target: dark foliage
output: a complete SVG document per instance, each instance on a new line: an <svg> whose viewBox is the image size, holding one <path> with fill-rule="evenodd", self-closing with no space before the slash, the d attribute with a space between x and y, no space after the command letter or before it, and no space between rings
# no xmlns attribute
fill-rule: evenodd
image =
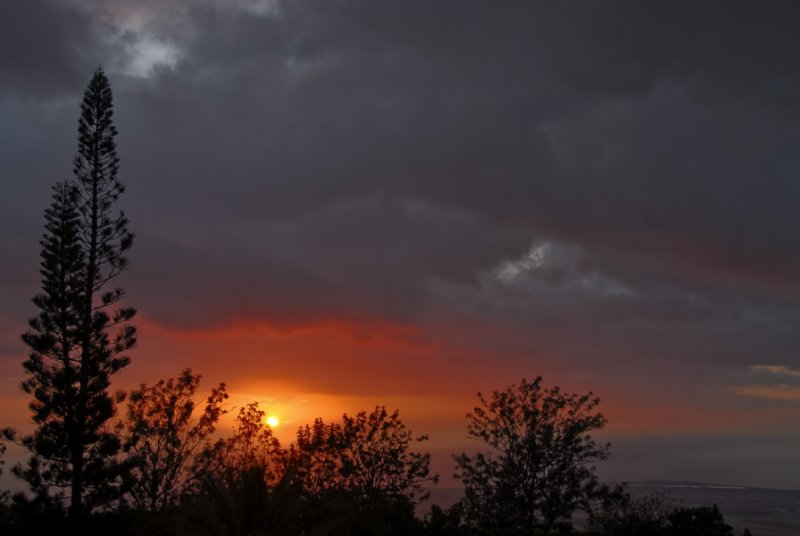
<svg viewBox="0 0 800 536"><path fill-rule="evenodd" d="M98 68L84 93L78 129L78 151L73 166L76 182L57 184L51 205L44 214L46 222L41 255L42 292L33 299L39 311L22 338L30 348L29 359L23 364L28 376L22 384L23 390L34 397L30 405L37 428L34 433L19 440L32 454L26 467L15 467L14 473L26 480L37 495L62 496L67 490L71 514L75 515L109 503L120 497L125 466L117 461L121 445L118 432L107 426L124 395L110 393L110 378L130 362L125 352L135 345L135 328L127 323L136 312L127 306L111 311L126 295L121 288L105 290L105 285L127 266L124 252L131 247L133 236L127 229L127 219L121 212L114 215L114 206L124 188L117 178L119 159L116 153L112 95L108 80L102 69ZM8 429L5 436L16 440L16 434Z"/></svg>
<svg viewBox="0 0 800 536"><path fill-rule="evenodd" d="M307 498L304 507L301 527L309 534L346 536L351 535L376 536L382 535L391 536L400 536L422 534L424 524L414 516L415 503L404 497L392 496L375 492L366 499L357 492L350 490L334 489L313 497Z"/></svg>
<svg viewBox="0 0 800 536"><path fill-rule="evenodd" d="M480 405L467 415L469 436L487 445L490 449L472 456L464 454L456 456L457 471L455 475L465 486L464 512L469 525L484 533L525 534L558 534L572 532L572 515L580 510L589 514L610 491L598 483L593 462L608 458L610 445L597 445L589 433L604 427L606 418L596 410L599 400L590 393L585 395L566 394L557 387L543 389L541 376L530 382L525 380L502 391L494 391L489 401L479 393Z"/></svg>
<svg viewBox="0 0 800 536"><path fill-rule="evenodd" d="M305 494L311 496L319 495L331 490L346 491L365 499L375 496L401 499L412 503L429 497L426 486L437 483L438 476L429 474L430 454L411 451L412 443L427 441L427 436L414 437L401 421L397 410L390 414L384 407L377 407L371 412L363 411L354 416L344 415L341 423L327 424L317 418L312 426L304 426L298 430L296 442L291 449L292 464Z"/></svg>
<svg viewBox="0 0 800 536"><path fill-rule="evenodd" d="M274 485L282 479L286 470L287 454L269 426L265 422L265 413L258 408L258 403L251 403L239 409L234 425L233 433L229 438L219 440L205 449L200 455L196 469L206 479L235 479L243 475L251 474L256 468L262 471L262 478L267 485Z"/></svg>
<svg viewBox="0 0 800 536"><path fill-rule="evenodd" d="M665 534L672 536L726 536L733 535L732 527L726 524L722 515L717 505L691 508L678 508L668 514Z"/></svg>
<svg viewBox="0 0 800 536"><path fill-rule="evenodd" d="M593 472L570 471L564 464L587 460L586 453L607 452L607 446L595 446L586 432L604 420L594 409L597 403L591 396L564 395L559 389L541 389L538 380L496 394L472 414L470 432L504 446L503 454L530 455L538 451L513 444L523 438L540 448L573 448L572 455L546 450L551 466L581 479L563 478L555 481L567 487L550 487L548 499L562 505L571 498L575 507L589 514L577 527L566 514L548 526L538 519L525 527L518 517L502 520L493 511L484 512L496 525L475 517L475 505L463 500L445 510L434 504L422 519L414 511L437 477L429 475L429 455L411 451L411 444L426 437L413 438L397 414L380 407L328 424L320 419L298 430L296 442L287 450L282 449L256 403L240 408L231 436L211 444L207 441L220 414L225 395L223 384L213 389L197 419L193 419L199 377L186 370L177 378L139 387L132 395L127 437L136 462L134 471L133 510L121 501L116 509L68 515L61 500L49 493L27 498L19 493L0 504L0 533L12 535L63 534L94 534L174 536L301 536L461 536L557 534L607 536L729 536L733 534L717 507L674 508L659 495L634 500L620 489L612 491L596 483ZM484 473L497 490L521 490L519 476L509 469ZM511 504L485 503L512 517L520 502L512 495L503 495ZM508 430L486 429L486 423L503 424ZM536 415L536 427L533 431L528 420ZM485 463L504 459L486 456ZM575 500L575 488L585 495ZM536 463L545 463L544 454Z"/></svg>
<svg viewBox="0 0 800 536"><path fill-rule="evenodd" d="M434 504L425 519L424 528L424 534L432 536L464 536L475 533L467 528L465 519L464 506L463 502L457 502L447 509L443 509L438 505Z"/></svg>
<svg viewBox="0 0 800 536"><path fill-rule="evenodd" d="M210 448L210 438L220 417L225 411L222 406L227 397L225 384L220 384L211 390L204 407L199 412L194 397L200 383L200 376L192 374L191 369L184 369L176 379L161 380L152 386L143 385L130 393L127 406L127 418L125 424L125 449L132 463L131 480L128 493L136 507L160 513L176 506L182 496L197 489L201 460L200 454Z"/></svg>
<svg viewBox="0 0 800 536"><path fill-rule="evenodd" d="M200 492L187 500L185 511L187 522L198 534L230 535L247 534L348 534L400 535L420 533L422 524L414 515L416 500L426 495L422 485L436 480L429 473L429 455L410 451L410 445L415 439L402 423L397 412L390 413L380 406L372 412L361 412L353 417L343 416L342 423L326 424L320 419L298 431L297 442L287 451L283 450L269 427L264 424L264 414L255 403L240 409L232 436L217 442L207 453Z"/></svg>
<svg viewBox="0 0 800 536"><path fill-rule="evenodd" d="M194 469L199 485L193 494L185 498L184 520L192 534L201 534L225 536L272 534L293 534L292 529L298 507L296 496L291 486L291 478L287 472L286 453L273 433L270 427L265 424L265 414L255 402L241 408L236 418L232 435L206 446L198 457Z"/></svg>
<svg viewBox="0 0 800 536"><path fill-rule="evenodd" d="M265 476L269 471L263 465L254 465L236 472L228 468L222 472L208 474L198 494L186 498L183 513L182 523L188 534L215 536L247 536L300 534L296 524L299 510L297 495L290 486L288 475L271 485L265 480Z"/></svg>
<svg viewBox="0 0 800 536"><path fill-rule="evenodd" d="M722 515L717 506L689 507L675 507L662 495L652 495L633 500L626 494L604 504L604 508L593 517L588 534L608 536L635 536L642 535L665 536L733 536L733 528L726 524ZM745 534L750 534L746 529Z"/></svg>
<svg viewBox="0 0 800 536"><path fill-rule="evenodd" d="M390 413L383 407L377 407L371 412L362 411L354 416L344 415L341 423L326 423L321 419L316 419L313 425L301 427L290 450L290 467L301 501L301 526L315 534L399 534L418 534L422 529L422 524L415 516L415 507L418 502L428 497L428 486L434 484L438 477L429 473L430 454L411 451L412 443L428 440L426 436L414 437L401 421L398 410Z"/></svg>
<svg viewBox="0 0 800 536"><path fill-rule="evenodd" d="M613 536L632 536L648 534L658 535L663 533L667 518L672 508L664 495L651 495L635 500L631 499L629 494L625 493L615 497L609 497L593 512L589 522L589 533L593 534Z"/></svg>

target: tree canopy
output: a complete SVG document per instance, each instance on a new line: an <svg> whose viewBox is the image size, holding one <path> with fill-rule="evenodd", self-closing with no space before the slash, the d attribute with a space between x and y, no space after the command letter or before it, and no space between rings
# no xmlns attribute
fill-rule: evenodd
<svg viewBox="0 0 800 536"><path fill-rule="evenodd" d="M211 390L204 406L200 407L194 398L200 382L200 377L187 368L182 371L178 377L160 381L151 386L144 384L130 393L127 406L127 418L125 422L125 448L132 461L131 483L128 492L136 505L147 510L160 511L177 504L182 496L196 487L199 459L203 450L210 448L210 438L220 417L225 413L222 403L228 398L225 384L220 384Z"/></svg>
<svg viewBox="0 0 800 536"><path fill-rule="evenodd" d="M596 443L590 433L603 427L607 420L597 409L600 400L591 393L582 395L565 393L558 387L544 388L540 376L531 381L524 380L501 391L494 391L488 399L478 393L479 404L468 416L467 434L489 448L474 455L463 453L456 457L456 478L463 482L465 489L465 514L472 526L484 531L500 531L504 534L554 533L572 526L572 515L578 511L591 511L593 504L606 491L599 483L593 463L609 457L609 445Z"/></svg>
<svg viewBox="0 0 800 536"><path fill-rule="evenodd" d="M107 288L107 284L127 266L126 252L132 245L133 235L128 229L128 219L114 206L125 189L117 177L119 166L115 140L117 132L113 122L113 100L109 82L102 68L97 68L84 93L78 127L78 150L73 163L75 180L55 185L52 203L45 213L45 231L41 244L42 291L32 299L39 312L22 338L31 350L24 366L28 376L22 383L22 389L33 397L30 406L37 429L19 440L32 454L26 467L15 467L15 473L26 480L37 495L61 497L67 492L71 514L78 514L119 498L125 469L118 458L121 443L118 433L108 424L124 394L110 392L111 377L131 362L126 352L136 344L136 328L129 322L136 313L132 307L117 307L126 295L122 288ZM7 430L6 436L16 440L15 431Z"/></svg>

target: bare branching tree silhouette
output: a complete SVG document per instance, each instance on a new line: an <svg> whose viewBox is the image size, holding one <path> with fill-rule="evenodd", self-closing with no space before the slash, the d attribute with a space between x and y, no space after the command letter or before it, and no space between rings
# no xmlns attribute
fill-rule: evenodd
<svg viewBox="0 0 800 536"><path fill-rule="evenodd" d="M572 529L572 516L577 510L589 511L596 500L602 497L607 490L599 484L593 463L608 458L609 444L596 444L589 433L604 427L606 419L597 409L600 400L590 393L582 395L564 393L557 387L543 388L541 376L531 381L525 380L502 391L495 391L488 400L479 393L479 405L467 416L469 436L487 445L489 450L472 455L462 454L456 456L456 475L465 485L465 514L472 525L480 530L494 530L504 534L549 534Z"/></svg>
<svg viewBox="0 0 800 536"><path fill-rule="evenodd" d="M136 506L146 510L158 512L177 505L181 497L197 487L197 467L201 453L210 447L210 437L225 410L222 405L228 397L225 384L220 384L211 390L204 406L200 406L194 399L200 380L200 375L194 375L190 369L184 369L176 379L161 380L151 387L144 384L130 393L125 424L125 448L132 460L131 484L128 492Z"/></svg>
<svg viewBox="0 0 800 536"><path fill-rule="evenodd" d="M306 492L315 495L331 490L348 490L365 499L378 495L396 498L402 497L411 502L429 497L428 486L437 482L439 477L430 473L430 454L411 450L414 443L427 441L427 436L415 437L402 421L397 410L390 413L381 405L370 412L362 411L354 416L344 414L341 424L335 423L327 424L320 418L311 426L306 425L298 430L296 442L292 447L292 459L297 475L302 481Z"/></svg>

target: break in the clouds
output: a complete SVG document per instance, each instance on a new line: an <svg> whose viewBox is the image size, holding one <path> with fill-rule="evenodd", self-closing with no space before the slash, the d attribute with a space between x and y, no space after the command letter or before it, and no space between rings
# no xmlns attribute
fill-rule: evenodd
<svg viewBox="0 0 800 536"><path fill-rule="evenodd" d="M36 290L37 241L50 184L69 176L77 106L83 86L96 64L106 65L114 88L126 208L138 237L124 284L142 315L166 329L188 332L258 324L285 330L323 325L395 325L413 331L451 367L491 360L510 381L547 369L560 382L657 395L705 407L769 403L766 398L798 398L790 383L762 381L755 376L800 369L800 209L800 135L799 4L792 2L514 2L374 0L197 1L10 0L0 6L1 20L10 21L0 38L0 158L3 164L0 222L5 230L0 246L0 333L14 339L32 310L27 301ZM0 346L5 362L19 359L20 346ZM786 369L749 368L762 355Z"/></svg>
<svg viewBox="0 0 800 536"><path fill-rule="evenodd" d="M741 395L760 398L789 401L800 401L800 371L779 365L756 365L750 367L751 374L753 380L758 380L758 383L754 383L737 388L735 392Z"/></svg>

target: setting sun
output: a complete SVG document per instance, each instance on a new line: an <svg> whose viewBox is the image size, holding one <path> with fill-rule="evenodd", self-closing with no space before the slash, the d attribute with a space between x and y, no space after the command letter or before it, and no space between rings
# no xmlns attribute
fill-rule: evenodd
<svg viewBox="0 0 800 536"><path fill-rule="evenodd" d="M266 424L269 426L273 428L278 426L280 422L278 418L275 416L268 416L266 420Z"/></svg>

